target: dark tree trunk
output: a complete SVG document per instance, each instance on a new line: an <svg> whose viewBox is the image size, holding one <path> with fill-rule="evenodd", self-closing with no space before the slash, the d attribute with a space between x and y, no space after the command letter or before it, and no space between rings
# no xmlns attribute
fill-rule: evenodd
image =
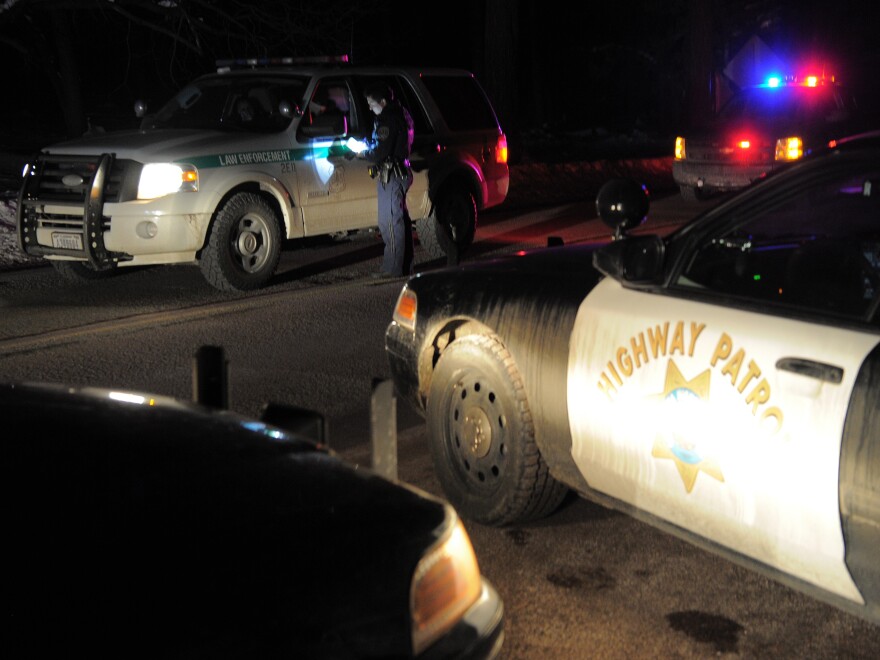
<svg viewBox="0 0 880 660"><path fill-rule="evenodd" d="M692 127L704 124L711 116L713 109L712 79L713 71L713 51L712 46L713 20L713 2L705 0L689 0L688 5L687 57L688 85L686 94L687 120Z"/></svg>
<svg viewBox="0 0 880 660"><path fill-rule="evenodd" d="M517 95L516 72L519 41L517 0L486 0L485 37L485 63L486 69L484 81L503 128L508 135L518 134Z"/></svg>
<svg viewBox="0 0 880 660"><path fill-rule="evenodd" d="M80 78L76 51L73 45L73 18L69 11L57 5L48 7L57 63L55 72L51 72L56 93L64 113L66 135L70 137L81 135L86 129Z"/></svg>

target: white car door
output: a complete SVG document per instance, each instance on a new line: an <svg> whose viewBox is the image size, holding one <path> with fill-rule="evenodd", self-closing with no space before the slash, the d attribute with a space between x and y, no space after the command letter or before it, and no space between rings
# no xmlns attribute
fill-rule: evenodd
<svg viewBox="0 0 880 660"><path fill-rule="evenodd" d="M305 224L305 233L310 236L374 226L377 218L376 183L369 175L370 162L355 157L353 152L345 146L346 136L328 137L308 137L307 129L317 118L328 113L334 113L343 117L349 130L358 122L365 124L369 119L362 111L359 115L354 93L346 77L322 78L313 89L296 134L298 161L296 166L299 192L299 201Z"/></svg>
<svg viewBox="0 0 880 660"><path fill-rule="evenodd" d="M691 245L670 288L650 292L628 289L608 277L581 303L570 347L568 400L575 462L592 488L741 554L852 600L861 600L845 566L838 489L842 431L855 378L866 356L880 341L877 327L866 323L880 295L880 190L871 189L878 172L838 172L809 191L755 207L746 220L735 218Z"/></svg>

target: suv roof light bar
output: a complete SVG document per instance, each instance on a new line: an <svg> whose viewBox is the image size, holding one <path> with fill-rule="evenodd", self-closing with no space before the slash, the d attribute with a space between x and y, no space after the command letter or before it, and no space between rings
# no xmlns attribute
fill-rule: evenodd
<svg viewBox="0 0 880 660"><path fill-rule="evenodd" d="M225 72L237 68L251 68L271 66L285 66L301 64L345 64L349 63L349 57L346 53L341 55L325 56L317 56L258 58L238 58L222 59L216 60L217 72Z"/></svg>

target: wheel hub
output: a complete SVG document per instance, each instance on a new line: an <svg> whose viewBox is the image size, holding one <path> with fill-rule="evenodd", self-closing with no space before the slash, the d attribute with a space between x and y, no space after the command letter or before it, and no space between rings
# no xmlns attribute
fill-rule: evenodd
<svg viewBox="0 0 880 660"><path fill-rule="evenodd" d="M477 459L487 456L491 448L492 440L492 430L490 420L484 411L480 408L476 407L472 407L466 411L462 426L464 445L467 450Z"/></svg>
<svg viewBox="0 0 880 660"><path fill-rule="evenodd" d="M244 231L239 235L238 244L238 248L241 254L248 255L254 254L257 250L259 246L259 239L255 233L248 231Z"/></svg>

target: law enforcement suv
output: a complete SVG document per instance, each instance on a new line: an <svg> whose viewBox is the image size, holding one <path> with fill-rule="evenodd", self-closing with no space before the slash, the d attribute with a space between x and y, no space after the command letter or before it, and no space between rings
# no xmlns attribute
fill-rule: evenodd
<svg viewBox="0 0 880 660"><path fill-rule="evenodd" d="M73 279L99 279L121 267L161 264L198 264L206 280L219 290L253 290L266 284L278 266L282 240L344 233L372 227L376 222L376 184L368 174L369 162L353 158L346 139L368 137L373 123L363 90L378 79L388 84L414 117L415 139L411 160L415 178L407 199L420 244L433 259L452 251L460 254L473 240L479 211L503 203L508 191L507 141L488 98L472 73L460 70L352 66L346 60L309 62L286 59L218 61L218 71L194 80L154 114L143 114L141 129L80 138L47 147L26 167L18 208L18 237L22 251L47 258L60 273Z"/></svg>
<svg viewBox="0 0 880 660"><path fill-rule="evenodd" d="M771 75L763 84L744 87L729 100L707 128L676 137L672 176L686 200L704 199L714 194L738 190L785 164L798 160L812 151L827 146L830 140L866 129L863 115L850 92L833 79L810 75L786 78Z"/></svg>

